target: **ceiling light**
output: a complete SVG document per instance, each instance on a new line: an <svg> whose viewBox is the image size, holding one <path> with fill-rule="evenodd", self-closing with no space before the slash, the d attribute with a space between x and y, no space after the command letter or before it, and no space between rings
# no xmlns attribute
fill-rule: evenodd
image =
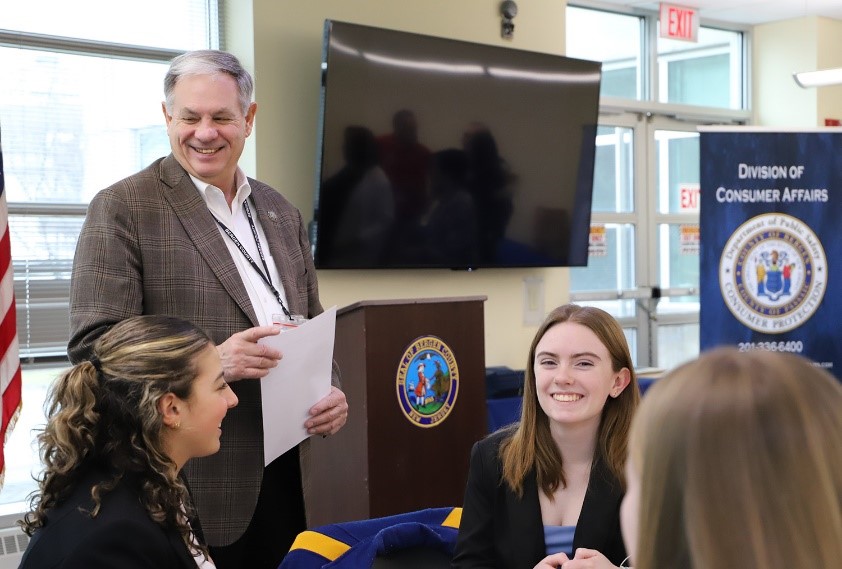
<svg viewBox="0 0 842 569"><path fill-rule="evenodd" d="M818 87L832 85L842 84L842 67L822 70L796 73L792 74L795 81L801 88Z"/></svg>

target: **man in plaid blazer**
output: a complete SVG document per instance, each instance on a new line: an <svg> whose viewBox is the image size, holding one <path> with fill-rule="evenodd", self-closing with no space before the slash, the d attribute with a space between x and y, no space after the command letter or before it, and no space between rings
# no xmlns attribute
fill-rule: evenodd
<svg viewBox="0 0 842 569"><path fill-rule="evenodd" d="M71 338L67 352L74 363L87 357L93 342L112 324L138 314L166 314L182 317L205 329L217 344L226 377L241 402L225 418L220 453L191 461L184 469L214 562L219 568L276 567L298 533L305 528L304 507L307 491L307 441L264 468L261 394L259 381L282 355L256 341L279 331L272 325L272 313L286 312L311 318L321 313L316 274L301 213L273 188L245 176L237 164L256 114L251 77L231 54L212 50L189 52L174 59L165 80L165 100L163 108L173 154L98 193L91 202L77 245L71 281ZM313 407L305 425L311 434L332 435L344 425L347 417L346 397L338 387L338 370L334 367L332 393Z"/></svg>

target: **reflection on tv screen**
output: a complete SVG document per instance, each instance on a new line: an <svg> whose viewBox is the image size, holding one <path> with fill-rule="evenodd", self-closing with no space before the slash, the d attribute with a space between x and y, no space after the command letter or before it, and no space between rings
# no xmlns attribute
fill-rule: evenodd
<svg viewBox="0 0 842 569"><path fill-rule="evenodd" d="M457 268L555 266L578 266L586 264L600 74L600 63L329 21L326 26L320 148L321 176L316 200L314 248L318 268L403 268L418 267Z"/></svg>

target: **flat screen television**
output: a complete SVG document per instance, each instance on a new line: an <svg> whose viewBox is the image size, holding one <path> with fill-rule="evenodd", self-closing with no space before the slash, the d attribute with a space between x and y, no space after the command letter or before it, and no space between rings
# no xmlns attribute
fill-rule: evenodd
<svg viewBox="0 0 842 569"><path fill-rule="evenodd" d="M316 266L321 269L430 268L474 269L478 268L584 266L587 262L601 63L328 20L325 24L317 186L312 238Z"/></svg>

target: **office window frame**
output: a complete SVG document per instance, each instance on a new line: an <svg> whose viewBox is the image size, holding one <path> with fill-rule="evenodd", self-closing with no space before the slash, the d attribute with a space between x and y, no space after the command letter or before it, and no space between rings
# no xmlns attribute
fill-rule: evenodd
<svg viewBox="0 0 842 569"><path fill-rule="evenodd" d="M669 272L659 260L666 245L659 240L667 227L698 224L698 213L661 211L658 197L664 165L657 162L659 150L656 133L666 131L695 131L699 125L724 124L747 124L751 122L750 95L750 31L746 26L726 25L718 22L702 21L700 26L740 33L739 65L731 65L730 74L739 73L739 91L730 101L739 101L739 109L661 102L661 93L667 88L661 68L667 58L658 53L658 12L637 9L607 8L604 4L579 0L568 6L639 18L644 28L641 41L644 96L638 99L601 96L599 127L616 127L633 129L633 143L630 178L633 184L633 211L592 211L592 226L622 223L632 225L635 242L630 253L635 259L633 286L595 290L591 285L577 290L572 277L569 296L571 301L600 306L617 317L627 334L635 339L635 365L639 367L671 366L680 362L670 357L671 346L660 345L659 338L675 339L677 335L663 334L667 329L680 330L685 341L693 336L693 327L699 327L697 286L661 286L662 276ZM617 253L618 260L628 257ZM687 57L677 54L671 57Z"/></svg>
<svg viewBox="0 0 842 569"><path fill-rule="evenodd" d="M15 438L26 437L33 454L25 468L37 472L40 461L34 443L32 429L43 423L44 381L45 373L54 377L70 365L66 357L66 347L69 336L69 278L75 241L57 245L64 253L57 256L51 252L16 259L14 242L12 260L15 276L18 334L23 377L23 413L9 440L12 445ZM163 66L187 49L224 48L223 0L187 0L174 26L187 26L189 18L183 15L193 9L197 26L190 36L196 45L186 45L183 35L176 38L178 48L160 47L160 37L155 45L133 45L87 38L44 34L30 27L25 30L0 29L0 49L7 50L7 56L14 57L17 49L25 57L43 53L43 59L67 56L106 60L112 65L154 63ZM31 148L16 145L4 128L3 135L5 168L10 229L22 240L30 236L41 241L71 238L76 227L81 227L90 197L100 188L86 188L80 200L40 199L37 195L15 200L22 194L10 191L9 182L21 168L22 161L32 161ZM20 459L16 452L14 457L7 453L6 496L0 495L0 528L11 527L28 508L28 502L17 497L20 492L8 490L22 464L12 464ZM0 129L5 122L2 117L20 107L11 104L14 108L0 106ZM121 17L120 25L124 25L125 10L115 9L112 15ZM29 22L47 21L47 15L39 15L40 20L30 18ZM40 161L48 163L51 156L45 151ZM135 6L139 10L155 10L155 6ZM67 23L68 34L77 34L71 23ZM84 12L85 8L78 1L73 8ZM47 185L55 187L68 181L54 181ZM160 10L148 16L161 18ZM101 15L98 21L102 24L107 15ZM166 143L162 116L160 122ZM28 119L15 117L18 122ZM44 171L58 171L54 167Z"/></svg>

